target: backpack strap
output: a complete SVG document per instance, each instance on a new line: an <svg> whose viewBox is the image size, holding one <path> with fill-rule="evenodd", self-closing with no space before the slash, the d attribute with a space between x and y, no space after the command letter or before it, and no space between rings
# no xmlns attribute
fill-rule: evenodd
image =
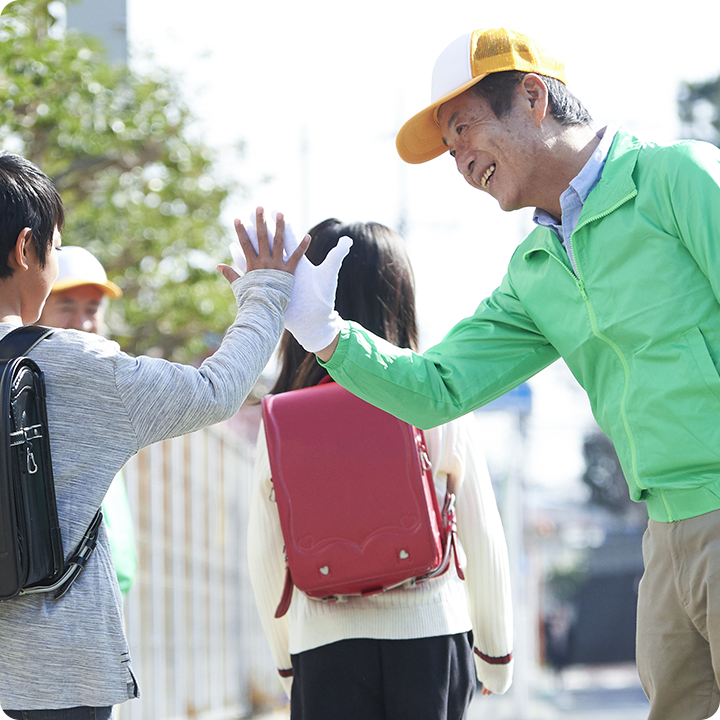
<svg viewBox="0 0 720 720"><path fill-rule="evenodd" d="M286 563L286 569L284 585L282 595L274 616L277 619L281 618L287 613L291 603L294 585L289 567Z"/></svg>
<svg viewBox="0 0 720 720"><path fill-rule="evenodd" d="M443 525L445 545L442 562L438 567L416 582L420 582L432 578L437 577L447 571L450 565L451 556L454 556L454 562L457 574L461 580L465 580L465 576L460 564L457 545L457 524L455 508L456 495L448 489L441 515Z"/></svg>
<svg viewBox="0 0 720 720"><path fill-rule="evenodd" d="M450 539L454 558L454 562L457 574L461 580L465 580L464 572L461 567L457 544L458 543L457 530L457 521L455 508L455 504L457 497L456 479L451 473L447 478L447 483L445 505L443 512L443 519L446 524L445 530Z"/></svg>
<svg viewBox="0 0 720 720"><path fill-rule="evenodd" d="M13 330L0 340L0 360L6 360L25 355L43 339L53 334L54 330L51 328L34 325L23 325Z"/></svg>
<svg viewBox="0 0 720 720"><path fill-rule="evenodd" d="M27 595L56 591L54 598L59 599L67 592L87 563L97 544L99 529L103 519L103 514L100 508L95 515L73 555L67 562L62 576L53 584L24 589L20 594Z"/></svg>

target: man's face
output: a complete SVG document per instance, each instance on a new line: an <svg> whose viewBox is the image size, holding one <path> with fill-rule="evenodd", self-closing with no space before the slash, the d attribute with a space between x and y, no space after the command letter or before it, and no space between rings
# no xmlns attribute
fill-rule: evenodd
<svg viewBox="0 0 720 720"><path fill-rule="evenodd" d="M39 323L51 327L80 330L100 334L104 331L104 293L99 287L92 285L83 285L50 294L44 307Z"/></svg>
<svg viewBox="0 0 720 720"><path fill-rule="evenodd" d="M469 90L443 104L439 110L438 119L444 142L455 160L458 170L469 184L492 195L505 211L538 205L538 190L542 188L541 167L536 155L538 139L537 129L520 91L516 94L511 111L501 118L497 118L486 100L479 97Z"/></svg>

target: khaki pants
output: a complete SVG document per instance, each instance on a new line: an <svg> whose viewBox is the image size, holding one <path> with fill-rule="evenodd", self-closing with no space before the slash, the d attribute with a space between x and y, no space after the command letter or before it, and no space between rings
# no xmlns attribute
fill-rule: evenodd
<svg viewBox="0 0 720 720"><path fill-rule="evenodd" d="M661 523L650 520L643 541L645 572L640 584L638 600L637 661L640 678L651 705L649 720L705 720L713 715L720 703L720 515L719 511L672 523Z"/></svg>

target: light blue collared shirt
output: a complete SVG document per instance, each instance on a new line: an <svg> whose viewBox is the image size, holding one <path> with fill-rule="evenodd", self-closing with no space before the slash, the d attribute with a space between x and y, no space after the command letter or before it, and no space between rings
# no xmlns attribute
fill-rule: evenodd
<svg viewBox="0 0 720 720"><path fill-rule="evenodd" d="M577 270L573 256L570 240L572 233L577 226L584 203L590 193L599 181L613 140L618 129L607 126L597 133L600 137L600 142L590 158L577 176L570 182L569 187L560 195L561 217L560 222L544 210L536 208L533 219L536 224L551 228L556 234L561 243L568 253L571 264L577 275Z"/></svg>

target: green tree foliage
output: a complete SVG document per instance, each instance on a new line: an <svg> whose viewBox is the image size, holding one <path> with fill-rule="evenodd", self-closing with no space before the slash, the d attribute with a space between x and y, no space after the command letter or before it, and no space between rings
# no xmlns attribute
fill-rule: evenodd
<svg viewBox="0 0 720 720"><path fill-rule="evenodd" d="M232 187L219 182L213 170L213 156L207 147L190 139L192 118L173 79L164 75L152 79L135 77L126 67L108 63L101 45L91 38L69 31L58 39L53 31L54 19L48 9L49 0L23 0L9 4L0 17L0 140L2 147L30 158L54 180L68 211L63 243L87 247L106 266L109 277L124 289L124 299L114 302L107 322L114 336L129 353L152 353L175 360L190 361L214 348L234 315L234 300L225 280L214 270L218 261L227 259L230 233L220 222L221 207Z"/></svg>
<svg viewBox="0 0 720 720"><path fill-rule="evenodd" d="M683 128L683 135L707 141L720 147L720 77L708 81L693 83L683 83L680 88L679 99L679 113Z"/></svg>

